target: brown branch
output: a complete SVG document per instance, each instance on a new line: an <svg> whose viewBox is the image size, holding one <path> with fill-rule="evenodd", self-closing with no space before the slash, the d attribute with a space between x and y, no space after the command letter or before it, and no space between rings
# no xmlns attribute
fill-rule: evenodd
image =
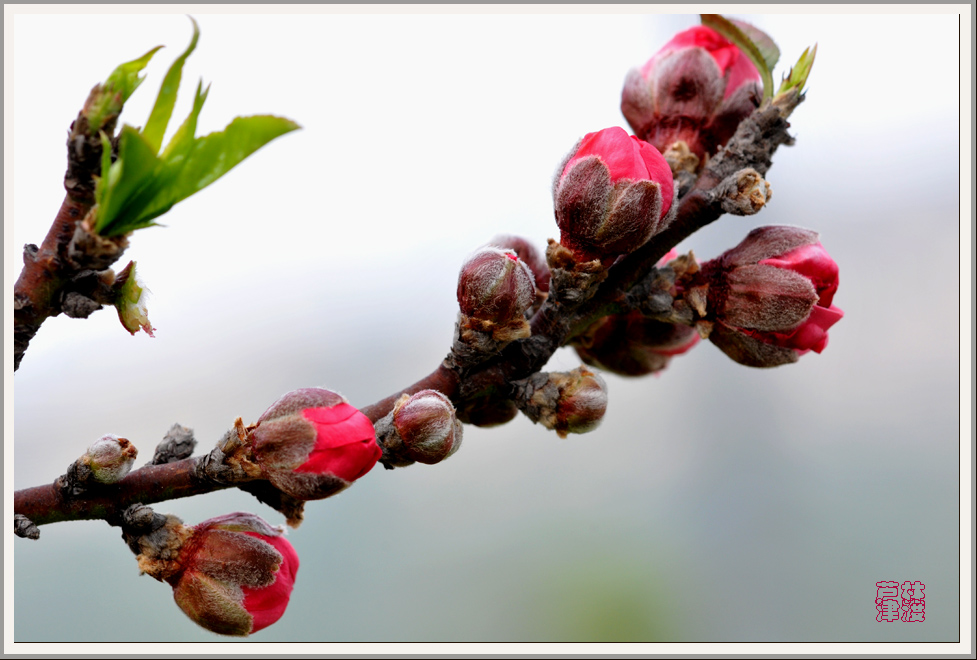
<svg viewBox="0 0 977 660"><path fill-rule="evenodd" d="M638 250L616 263L592 300L576 306L552 300L545 302L531 320L532 336L510 343L500 354L473 361L447 359L425 378L361 410L375 423L389 412L402 393L412 394L424 389L435 389L446 395L458 406L488 393L512 394L513 383L540 371L556 350L600 316L627 309L627 293L653 270L658 261L673 245L722 216L722 195L729 192L723 184L742 170L751 167L762 175L769 169L773 152L782 144L791 144L786 118L803 97L794 92L775 100L773 104L762 107L742 123L727 147L710 161L691 190L683 196L674 222ZM202 477L197 467L199 456L163 465L146 466L131 473L119 483L94 489L66 500L54 484L15 492L14 512L25 516L36 525L79 519L103 519L116 516L133 503L147 504L205 493L229 487ZM45 242L58 245L70 226L78 221L68 205L62 228L57 232L58 222ZM36 276L41 282L50 269L41 268Z"/></svg>

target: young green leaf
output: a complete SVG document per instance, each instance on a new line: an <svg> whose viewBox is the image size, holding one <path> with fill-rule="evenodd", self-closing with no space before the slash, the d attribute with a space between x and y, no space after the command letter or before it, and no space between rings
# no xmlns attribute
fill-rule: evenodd
<svg viewBox="0 0 977 660"><path fill-rule="evenodd" d="M144 79L139 73L146 67L153 56L163 46L157 46L149 51L139 58L119 65L108 77L105 82L97 88L97 92L90 98L84 110L92 135L97 135L98 131L102 129L108 119L118 115L127 100Z"/></svg>
<svg viewBox="0 0 977 660"><path fill-rule="evenodd" d="M97 202L95 232L105 236L117 236L132 230L131 226L139 215L139 197L145 200L148 192L150 198L155 196L153 189L156 185L155 174L160 162L151 147L134 128L125 124L120 132L118 158L96 183L96 198Z"/></svg>
<svg viewBox="0 0 977 660"><path fill-rule="evenodd" d="M189 46L173 63L165 76L152 111L142 133L148 144L157 152L161 146L164 135L173 111L182 77L182 71L185 61L195 49L199 38L199 28L195 20L191 17L193 25L193 35Z"/></svg>
<svg viewBox="0 0 977 660"><path fill-rule="evenodd" d="M777 94L779 95L791 89L796 88L801 92L806 83L814 62L817 50L817 44L812 48L807 48L801 55L797 62L783 79Z"/></svg>
<svg viewBox="0 0 977 660"><path fill-rule="evenodd" d="M773 70L780 58L780 52L779 48L769 35L758 28L744 21L734 19L730 19L730 22L740 29L755 45L763 57L768 69Z"/></svg>
<svg viewBox="0 0 977 660"><path fill-rule="evenodd" d="M729 20L718 14L700 14L702 24L714 30L737 46L742 52L748 56L760 74L763 82L765 100L771 98L773 93L773 80L770 68L767 64L766 60L757 45L738 27Z"/></svg>
<svg viewBox="0 0 977 660"><path fill-rule="evenodd" d="M162 214L173 205L211 184L253 153L273 139L299 128L298 124L287 119L273 116L236 117L223 131L209 134L195 140L185 157L167 157L159 173L159 180L165 183L162 191L144 208L140 217L147 221Z"/></svg>

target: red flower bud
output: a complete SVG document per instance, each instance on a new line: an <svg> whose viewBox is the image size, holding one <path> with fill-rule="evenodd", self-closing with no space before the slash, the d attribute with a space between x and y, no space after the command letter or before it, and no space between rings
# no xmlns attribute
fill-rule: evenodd
<svg viewBox="0 0 977 660"><path fill-rule="evenodd" d="M457 289L457 296L461 311L465 316L499 325L503 325L520 319L535 301L535 287L533 274L529 266L518 258L515 252L492 247L483 247L466 260L461 269Z"/></svg>
<svg viewBox="0 0 977 660"><path fill-rule="evenodd" d="M179 534L182 540L177 563L179 570L164 577L173 587L175 602L194 622L213 632L226 635L250 635L278 621L287 607L299 565L299 559L293 547L282 535L282 530L272 526L253 514L238 512L210 519Z"/></svg>
<svg viewBox="0 0 977 660"><path fill-rule="evenodd" d="M402 442L400 453L411 460L426 464L435 464L447 458L457 451L461 444L462 436L462 425L456 418L454 406L446 396L436 390L423 390L413 395L401 398L393 409L393 423Z"/></svg>
<svg viewBox="0 0 977 660"><path fill-rule="evenodd" d="M632 70L627 77L622 95L621 109L636 134L641 138L650 142L663 152L677 141L684 141L701 160L706 152L713 153L732 136L740 122L757 107L762 96L761 77L749 58L734 45L712 29L704 26L697 26L678 34L641 68Z"/></svg>
<svg viewBox="0 0 977 660"><path fill-rule="evenodd" d="M293 391L283 396L260 417L252 434L252 449L255 461L260 467L263 475L278 489L296 498L304 500L322 499L342 490L371 470L380 458L382 452L376 442L373 423L340 395L325 389L309 388Z"/></svg>
<svg viewBox="0 0 977 660"><path fill-rule="evenodd" d="M657 150L617 126L584 136L574 149L555 182L554 197L556 220L561 232L561 244L572 251L580 260L608 259L634 251L666 226L673 199L673 178L669 165Z"/></svg>
<svg viewBox="0 0 977 660"><path fill-rule="evenodd" d="M557 432L559 437L564 438L570 433L585 433L597 428L605 413L608 399L605 383L601 377L585 367L579 367L568 373L550 373L538 372L524 380L516 382L516 403L529 419Z"/></svg>
<svg viewBox="0 0 977 660"><path fill-rule="evenodd" d="M575 350L585 363L624 376L640 376L661 371L666 368L672 357L686 352L698 343L699 335L694 328L650 319L637 312L628 314L614 315L606 317L592 326L575 346Z"/></svg>
<svg viewBox="0 0 977 660"><path fill-rule="evenodd" d="M755 229L737 246L717 258L702 265L702 274L709 283L709 320L716 321L709 338L733 359L749 366L767 367L792 362L809 350L821 353L828 341L828 329L842 318L843 311L831 304L838 285L838 266L821 245L816 232L795 227L769 226Z"/></svg>

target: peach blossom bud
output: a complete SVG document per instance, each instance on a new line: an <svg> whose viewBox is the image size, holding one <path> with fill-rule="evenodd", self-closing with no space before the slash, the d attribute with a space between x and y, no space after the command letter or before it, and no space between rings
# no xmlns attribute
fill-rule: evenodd
<svg viewBox="0 0 977 660"><path fill-rule="evenodd" d="M661 371L667 367L672 357L686 352L698 343L699 335L693 327L652 320L635 311L635 313L608 316L595 324L575 346L575 350L585 363L624 376L640 376Z"/></svg>
<svg viewBox="0 0 977 660"><path fill-rule="evenodd" d="M299 558L292 545L283 537L281 528L274 527L253 514L239 512L213 518L191 528L183 542L175 565L178 569L162 578L173 586L175 603L196 623L217 634L245 636L252 634L278 621L287 607L299 566Z"/></svg>
<svg viewBox="0 0 977 660"><path fill-rule="evenodd" d="M586 135L577 145L556 179L554 187L555 217L561 232L560 243L573 252L579 261L608 260L635 250L667 226L674 193L672 173L669 165L657 150L618 127L614 127Z"/></svg>
<svg viewBox="0 0 977 660"><path fill-rule="evenodd" d="M621 109L636 135L664 152L677 142L684 142L701 161L706 153L715 153L733 134L741 121L758 107L762 94L760 75L746 54L711 28L697 26L678 34L642 67L628 73L622 95Z"/></svg>
<svg viewBox="0 0 977 660"><path fill-rule="evenodd" d="M515 252L520 261L528 265L533 274L536 288L543 292L548 292L551 275L544 257L529 241L522 237L510 235L499 235L492 239L488 245L495 246Z"/></svg>
<svg viewBox="0 0 977 660"><path fill-rule="evenodd" d="M376 441L372 422L337 393L318 388L307 388L288 392L260 416L252 435L252 448L255 462L260 466L262 473L276 488L300 500L322 499L343 490L372 469L380 457L381 451Z"/></svg>
<svg viewBox="0 0 977 660"><path fill-rule="evenodd" d="M420 463L433 464L440 462L455 453L461 445L462 435L462 424L456 419L454 407L448 397L435 390L423 390L398 402L393 411L393 423L402 442L402 452L405 457Z"/></svg>
<svg viewBox="0 0 977 660"><path fill-rule="evenodd" d="M559 437L564 438L570 433L585 433L597 428L603 418L608 401L606 385L601 376L582 366L568 373L549 373L539 372L522 381L514 383L516 391L516 404L531 420L557 432Z"/></svg>
<svg viewBox="0 0 977 660"><path fill-rule="evenodd" d="M461 311L466 316L500 325L522 318L524 313L530 308L535 300L535 289L534 276L528 265L519 259L514 251L485 246L468 258L461 268L457 289L457 296Z"/></svg>

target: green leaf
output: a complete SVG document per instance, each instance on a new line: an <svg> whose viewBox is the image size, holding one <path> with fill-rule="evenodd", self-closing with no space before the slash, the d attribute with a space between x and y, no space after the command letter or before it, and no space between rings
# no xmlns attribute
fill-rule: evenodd
<svg viewBox="0 0 977 660"><path fill-rule="evenodd" d="M95 232L107 236L116 236L132 230L131 226L139 215L141 197L144 204L147 196L151 198L155 196L153 189L157 183L154 173L158 168L160 161L150 146L134 127L124 125L120 133L118 158L110 167L106 176L103 170L104 193L96 209Z"/></svg>
<svg viewBox="0 0 977 660"><path fill-rule="evenodd" d="M202 89L202 81L200 81L196 91L192 110L173 136L161 155L164 160L173 160L177 157L185 156L192 146L194 140L197 121L200 112L209 92L209 84L206 89Z"/></svg>
<svg viewBox="0 0 977 660"><path fill-rule="evenodd" d="M768 68L772 71L781 57L779 48L769 35L758 28L744 21L734 19L730 19L730 22L740 29L754 44L760 52Z"/></svg>
<svg viewBox="0 0 977 660"><path fill-rule="evenodd" d="M153 147L154 152L158 152L175 105L178 90L182 77L182 71L185 61L195 49L199 38L199 28L195 20L190 16L193 26L193 35L190 43L186 50L173 62L162 83L153 109L142 133L148 144Z"/></svg>
<svg viewBox="0 0 977 660"><path fill-rule="evenodd" d="M108 119L117 115L121 112L123 105L145 78L138 75L147 65L153 56L162 46L157 46L138 58L120 65L109 75L104 84L100 85L90 102L86 104L84 111L93 135L102 129Z"/></svg>
<svg viewBox="0 0 977 660"><path fill-rule="evenodd" d="M272 116L236 117L225 129L194 140L191 150L184 156L167 157L158 179L165 184L164 191L144 209L142 217L148 220L162 214L173 205L211 184L253 153L273 139L299 128L298 124L288 119Z"/></svg>
<svg viewBox="0 0 977 660"><path fill-rule="evenodd" d="M748 56L760 74L763 81L764 93L764 99L772 98L773 91L773 81L771 71L762 53L755 43L738 27L729 20L718 14L700 14L702 24L713 29L738 47Z"/></svg>
<svg viewBox="0 0 977 660"><path fill-rule="evenodd" d="M783 79L777 94L779 95L791 89L797 88L801 92L806 83L814 62L817 50L817 43L811 48L807 48L802 54L797 62Z"/></svg>

